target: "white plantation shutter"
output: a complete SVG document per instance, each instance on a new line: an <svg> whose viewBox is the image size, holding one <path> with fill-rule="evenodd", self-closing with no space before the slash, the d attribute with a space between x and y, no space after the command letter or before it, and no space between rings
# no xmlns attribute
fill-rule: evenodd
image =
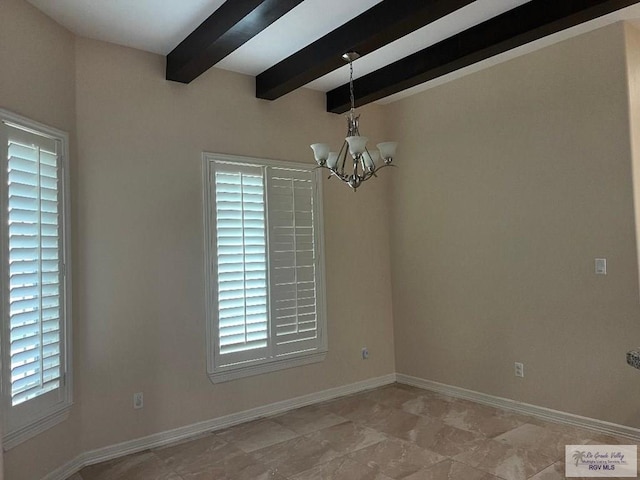
<svg viewBox="0 0 640 480"><path fill-rule="evenodd" d="M60 252L59 231L58 146L56 141L45 138L24 138L36 135L10 131L8 142L8 191L9 277L9 313L12 405L15 406L59 387L61 375L60 322L61 315L60 296Z"/></svg>
<svg viewBox="0 0 640 480"><path fill-rule="evenodd" d="M215 203L217 258L218 353L225 357L223 364L233 364L265 357L268 345L268 313L265 200L263 172L261 168L220 165L215 170Z"/></svg>
<svg viewBox="0 0 640 480"><path fill-rule="evenodd" d="M208 296L212 301L207 303L209 339L209 372L214 382L322 360L326 347L324 306L321 255L322 249L320 197L317 172L311 166L219 155L205 154L205 224L207 232L207 274Z"/></svg>
<svg viewBox="0 0 640 480"><path fill-rule="evenodd" d="M269 220L271 275L271 317L275 334L274 338L276 355L284 355L318 349L318 319L316 305L317 296L314 215L314 172L275 168L269 168Z"/></svg>
<svg viewBox="0 0 640 480"><path fill-rule="evenodd" d="M66 367L66 314L64 208L63 142L67 137L57 137L11 121L4 120L0 125L1 151L4 157L2 198L3 244L3 318L2 341L4 398L3 405L8 409L5 424L6 433L15 434L66 406L70 399L65 383Z"/></svg>

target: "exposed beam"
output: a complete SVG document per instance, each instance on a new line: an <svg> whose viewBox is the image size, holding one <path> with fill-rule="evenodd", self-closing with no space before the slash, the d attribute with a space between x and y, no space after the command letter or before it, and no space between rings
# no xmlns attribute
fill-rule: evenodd
<svg viewBox="0 0 640 480"><path fill-rule="evenodd" d="M354 81L357 106L364 105L452 72L504 52L549 35L640 2L640 0L534 0L507 12L360 78ZM350 109L349 85L345 84L327 93L327 111L335 113L344 113Z"/></svg>
<svg viewBox="0 0 640 480"><path fill-rule="evenodd" d="M344 65L341 55L349 51L357 51L361 57L473 2L473 0L385 0L260 74L256 78L256 96L263 99L274 100Z"/></svg>
<svg viewBox="0 0 640 480"><path fill-rule="evenodd" d="M302 2L304 0L227 0L217 10L172 51L167 55L166 79L184 83L189 83L236 49Z"/></svg>

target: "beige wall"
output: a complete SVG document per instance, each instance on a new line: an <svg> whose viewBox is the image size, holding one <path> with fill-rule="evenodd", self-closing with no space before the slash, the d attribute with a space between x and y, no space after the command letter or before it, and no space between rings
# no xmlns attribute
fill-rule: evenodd
<svg viewBox="0 0 640 480"><path fill-rule="evenodd" d="M71 141L71 167L76 167L75 142L75 68L74 37L68 32L23 0L0 0L0 91L0 107L69 132ZM5 454L5 480L32 480L40 478L57 467L69 461L81 452L78 437L79 410L75 407L70 419L12 450ZM74 234L73 243L78 240ZM80 399L76 393L76 402Z"/></svg>
<svg viewBox="0 0 640 480"><path fill-rule="evenodd" d="M78 199L75 293L80 300L75 314L81 364L75 376L82 392L82 446L88 450L274 402L394 372L386 182L382 179L355 193L334 181L325 182L324 195L329 347L327 359L322 363L215 385L206 376L201 155L203 151L313 162L310 142L319 141L339 142L347 127L342 117L324 113L324 94L302 90L274 102L256 100L253 78L213 69L188 86L164 81L164 57L79 38L77 45L77 110L79 162L74 183ZM363 127L374 139L383 139L380 107L363 110ZM133 411L132 394L144 391L145 409ZM360 346L368 345L372 354L368 362L360 359Z"/></svg>
<svg viewBox="0 0 640 480"><path fill-rule="evenodd" d="M629 113L632 156L632 167L634 191L634 206L636 226L640 226L640 32L637 28L630 24L626 24L624 30L626 42L627 71L628 79ZM640 235L636 234L637 251L640 252ZM638 255L638 273L640 276L640 255Z"/></svg>
<svg viewBox="0 0 640 480"><path fill-rule="evenodd" d="M0 0L0 57L3 67L0 71L0 105L4 108L57 128L73 133L75 125L75 95L74 38L69 32L51 20L24 0Z"/></svg>
<svg viewBox="0 0 640 480"><path fill-rule="evenodd" d="M637 345L640 334L640 310L635 239L624 36L623 25L617 24L564 42L433 89L390 106L388 116L396 121L392 128L401 144L402 170L392 176L391 251L397 372L590 417L640 428L639 372L625 365L625 351ZM608 258L609 275L594 275L595 257ZM514 361L525 363L525 379L514 377Z"/></svg>

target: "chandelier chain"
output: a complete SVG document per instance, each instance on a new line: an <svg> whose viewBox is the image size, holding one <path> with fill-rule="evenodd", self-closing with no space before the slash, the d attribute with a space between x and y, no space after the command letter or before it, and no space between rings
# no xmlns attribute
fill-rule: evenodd
<svg viewBox="0 0 640 480"><path fill-rule="evenodd" d="M353 83L353 61L349 59L350 73L350 93L351 109L354 110L355 108L354 86Z"/></svg>

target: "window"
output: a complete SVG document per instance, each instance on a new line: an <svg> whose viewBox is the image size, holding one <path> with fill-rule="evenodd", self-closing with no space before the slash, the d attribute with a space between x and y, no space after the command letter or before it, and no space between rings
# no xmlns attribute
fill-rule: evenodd
<svg viewBox="0 0 640 480"><path fill-rule="evenodd" d="M69 284L68 225L66 221L68 210L67 171L67 134L0 110L0 141L2 194L0 199L2 224L1 254L2 320L0 334L2 358L2 405L6 448L17 444L66 418L71 401L69 369L70 305Z"/></svg>
<svg viewBox="0 0 640 480"><path fill-rule="evenodd" d="M320 174L313 166L211 154L204 154L204 164L208 350L208 370L211 378L215 383L323 360L327 349L324 297L323 257Z"/></svg>

